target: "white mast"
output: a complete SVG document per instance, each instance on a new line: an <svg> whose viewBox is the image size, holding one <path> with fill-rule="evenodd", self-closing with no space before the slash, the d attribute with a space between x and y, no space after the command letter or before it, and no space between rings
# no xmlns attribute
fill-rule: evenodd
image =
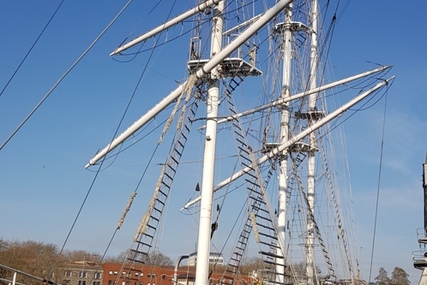
<svg viewBox="0 0 427 285"><path fill-rule="evenodd" d="M307 218L306 261L306 266L307 284L312 285L314 284L314 222L312 219L314 212L315 181L315 162L316 140L315 131L309 134L309 146L308 159L307 196L309 211ZM317 87L317 75L318 59L317 48L318 42L317 38L318 24L317 0L312 0L311 13L310 12L311 31L310 70L310 89L313 89ZM316 115L317 107L316 109L317 93L314 93L309 96L308 103L308 122L309 126L316 122Z"/></svg>
<svg viewBox="0 0 427 285"><path fill-rule="evenodd" d="M219 93L218 68L214 67L210 74L211 76L208 90L207 101L207 119L205 137L205 142L201 190L202 194L201 199L198 237L197 250L197 261L195 281L195 285L208 285L209 269L210 240L211 232L214 176L215 156L219 99ZM211 57L220 52L222 48L223 14L224 4L222 0L214 9L214 13L211 39Z"/></svg>
<svg viewBox="0 0 427 285"><path fill-rule="evenodd" d="M282 47L283 57L282 86L280 98L285 100L290 98L290 81L292 54L291 56L292 46L292 34L291 30L292 14L292 4L285 8L285 20L283 32L283 43ZM287 193L288 189L287 180L288 175L287 171L288 161L288 149L285 149L279 157L280 168L279 177L278 211L277 223L278 227L278 239L284 242L285 240L286 214ZM282 144L289 139L289 101L280 106L282 108L281 113L281 131L280 140ZM276 281L282 284L284 283L284 276L285 260L283 259L277 260L276 271ZM277 254L279 256L284 256L285 252L282 252L280 247Z"/></svg>

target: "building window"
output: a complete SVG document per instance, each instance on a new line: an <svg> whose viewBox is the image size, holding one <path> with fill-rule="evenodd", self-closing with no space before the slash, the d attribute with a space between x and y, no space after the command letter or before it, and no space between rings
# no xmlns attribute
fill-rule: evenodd
<svg viewBox="0 0 427 285"><path fill-rule="evenodd" d="M86 285L86 281L84 280L79 280L78 283L78 285Z"/></svg>
<svg viewBox="0 0 427 285"><path fill-rule="evenodd" d="M85 271L80 271L79 274L79 278L87 278L87 272Z"/></svg>
<svg viewBox="0 0 427 285"><path fill-rule="evenodd" d="M94 279L101 279L101 272L95 272L94 275Z"/></svg>
<svg viewBox="0 0 427 285"><path fill-rule="evenodd" d="M101 282L99 281L94 281L93 280L92 285L101 285Z"/></svg>
<svg viewBox="0 0 427 285"><path fill-rule="evenodd" d="M108 285L113 285L113 284L112 280L108 280Z"/></svg>
<svg viewBox="0 0 427 285"><path fill-rule="evenodd" d="M165 275L167 274L163 274L161 278L164 280L165 280L167 276Z"/></svg>
<svg viewBox="0 0 427 285"><path fill-rule="evenodd" d="M64 273L64 277L72 277L72 272L68 270L67 269Z"/></svg>

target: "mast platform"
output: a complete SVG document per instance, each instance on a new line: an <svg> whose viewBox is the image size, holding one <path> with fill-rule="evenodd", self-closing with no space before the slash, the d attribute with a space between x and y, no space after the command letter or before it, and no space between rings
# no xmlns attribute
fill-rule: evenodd
<svg viewBox="0 0 427 285"><path fill-rule="evenodd" d="M219 65L220 65L219 71L223 77L232 77L237 76L241 77L254 76L258 76L262 75L262 72L252 64L240 58L234 57L236 58L227 58L222 61ZM190 73L194 73L209 61L209 59L196 59L188 61L187 65Z"/></svg>
<svg viewBox="0 0 427 285"><path fill-rule="evenodd" d="M295 152L306 153L314 150L315 151L319 151L319 149L315 147L310 147L310 145L304 142L297 141L299 142L296 142L289 147L289 152ZM263 153L267 153L271 151L276 148L277 148L282 144L278 143L264 143L262 151Z"/></svg>

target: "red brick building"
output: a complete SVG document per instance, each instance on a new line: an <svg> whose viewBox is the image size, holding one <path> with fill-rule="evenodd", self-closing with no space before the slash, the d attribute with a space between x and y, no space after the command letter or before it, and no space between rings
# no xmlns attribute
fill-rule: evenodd
<svg viewBox="0 0 427 285"><path fill-rule="evenodd" d="M182 266L174 273L174 266L164 266L160 267L158 266L137 264L132 266L128 265L124 265L117 263L104 263L102 266L102 285L174 285L174 275L176 274L176 279L177 283L175 285L194 285L195 267L193 266ZM210 284L230 284L223 277L224 266L218 268L217 272L212 272L210 279ZM238 279L233 279L233 284L237 285L240 284L251 284L250 278L246 276L243 276Z"/></svg>
<svg viewBox="0 0 427 285"><path fill-rule="evenodd" d="M107 262L99 265L92 262L86 262L83 263L79 262L72 264L68 264L63 268L59 282L66 285L194 285L195 277L195 266L182 266L174 273L174 266L158 266L139 264L129 265L131 264L113 263ZM244 285L254 283L248 276L243 276L236 278L232 281L223 277L224 266L216 266L212 271L210 278L210 285L224 284L227 285ZM176 284L173 281L176 273Z"/></svg>
<svg viewBox="0 0 427 285"><path fill-rule="evenodd" d="M135 264L131 266L118 263L103 263L102 266L102 285L172 285L172 280L174 272L174 266L168 266L160 267L151 265Z"/></svg>

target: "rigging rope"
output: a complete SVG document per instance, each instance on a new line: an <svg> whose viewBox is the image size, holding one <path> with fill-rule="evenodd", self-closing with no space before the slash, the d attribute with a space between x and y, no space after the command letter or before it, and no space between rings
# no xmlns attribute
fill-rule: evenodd
<svg viewBox="0 0 427 285"><path fill-rule="evenodd" d="M34 108L12 133L5 141L0 147L0 152L8 143L24 125L32 116L38 109L48 98L59 85L77 65L88 53L115 22L119 17L126 9L130 4L133 0L129 0L118 13L104 29L95 39L89 46L65 72L44 96Z"/></svg>
<svg viewBox="0 0 427 285"><path fill-rule="evenodd" d="M62 81L86 55L100 39L114 23L118 18L126 9L130 4L133 0L129 0L112 20L96 38L82 54L71 66L60 78L53 86L43 98L30 113L25 119L5 142L0 148L0 150L4 147L19 130L29 119L35 112L52 93L56 88ZM62 254L80 215L84 206L95 183L102 167L105 157L104 157L100 164L90 185L72 224L69 231L59 252L59 254ZM106 248L104 252L100 262L104 259L113 240L120 227L119 225L114 231ZM142 74L138 81L138 82L134 92L130 100L131 101L135 94L136 90L140 83L142 78ZM116 136L120 126L120 123L117 128L114 136ZM144 68L143 74L144 74L145 70ZM127 106L126 110L129 108ZM122 118L123 121L124 114Z"/></svg>
<svg viewBox="0 0 427 285"><path fill-rule="evenodd" d="M373 231L372 246L370 261L369 275L368 282L369 284L371 281L373 263L373 260L375 245L376 232L378 215L379 198L380 190L381 179L382 169L383 156L384 146L384 142L385 126L386 122L387 104L387 103L388 94L386 90L384 107L383 122L382 128L381 143L380 156L379 163L378 182L377 187L376 204L375 206L374 225Z"/></svg>
<svg viewBox="0 0 427 285"><path fill-rule="evenodd" d="M106 32L130 4L133 0L129 0L112 20L96 38L82 54L61 77L54 85L39 103L15 131L8 139L0 148L0 151L6 144L16 133L25 123L56 88L62 81L71 71L84 57L92 48ZM60 254L64 251L65 247L83 208L90 193L99 174L100 169L104 160L102 160L100 166L93 179L84 199L73 222L71 227L61 248L59 254Z"/></svg>
<svg viewBox="0 0 427 285"><path fill-rule="evenodd" d="M0 93L0 97L2 96L4 92L11 82L29 55L42 36L61 7L65 0L62 0L42 30L35 40L30 48L25 55L9 79L3 88Z"/></svg>

